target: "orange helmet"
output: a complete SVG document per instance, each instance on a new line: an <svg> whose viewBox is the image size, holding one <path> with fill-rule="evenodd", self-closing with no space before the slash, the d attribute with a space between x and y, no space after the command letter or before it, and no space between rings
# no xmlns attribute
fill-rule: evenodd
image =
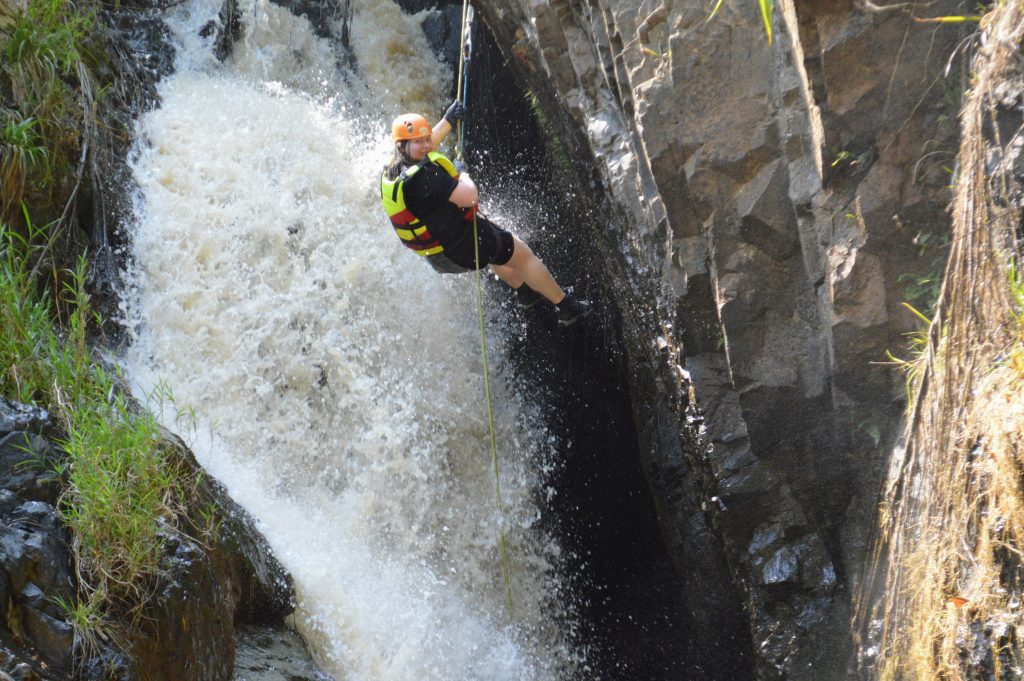
<svg viewBox="0 0 1024 681"><path fill-rule="evenodd" d="M407 113L401 115L394 120L392 124L393 141L397 142L405 140L410 140L432 135L432 129L426 118L419 114Z"/></svg>

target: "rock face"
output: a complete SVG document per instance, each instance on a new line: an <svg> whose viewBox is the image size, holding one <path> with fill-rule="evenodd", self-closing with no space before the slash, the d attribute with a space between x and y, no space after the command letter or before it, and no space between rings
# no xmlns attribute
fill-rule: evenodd
<svg viewBox="0 0 1024 681"><path fill-rule="evenodd" d="M920 22L900 7L858 2L777 3L772 44L766 42L755 2L726 3L709 22L706 4L671 0L592 0L493 0L478 8L524 87L534 94L573 160L575 181L595 196L596 241L615 246L597 249L622 305L636 420L647 452L644 464L682 574L717 606L695 609L695 620L712 627L714 611L746 621L755 671L719 669L720 678L827 679L844 677L851 657L850 602L873 521L880 468L903 406L902 377L881 363L889 350L899 354L916 322L902 302L926 308L944 257L961 79L955 52L960 29ZM927 17L969 13L953 1L929 4ZM722 653L711 631L704 649L709 660ZM646 300L658 300L656 309L638 312ZM704 415L702 431L696 427L694 407ZM706 574L721 563L729 576Z"/></svg>
<svg viewBox="0 0 1024 681"><path fill-rule="evenodd" d="M234 667L236 625L282 626L285 617L294 610L291 577L276 560L248 513L234 502L218 482L203 477L191 505L189 518L199 526L204 521L201 513L214 511L212 531L201 542L180 534L166 537L166 555L156 593L147 601L139 627L134 630L130 643L133 671L141 678L165 681L189 681L193 679L232 679ZM201 470L190 451L176 437L167 435L177 455L190 471Z"/></svg>
<svg viewBox="0 0 1024 681"><path fill-rule="evenodd" d="M41 410L14 404L0 398L0 549L0 670L17 679L61 679L73 676L83 679L213 680L233 678L235 625L280 625L294 607L290 577L277 562L249 516L229 498L216 481L201 480L190 511L194 523L200 522L200 510L215 509L216 529L201 541L177 533L166 536L166 552L153 596L147 602L139 625L126 637L127 651L106 648L85 659L77 655L76 631L61 603L75 603L78 584L70 547L72 539L56 508L63 484L51 465L65 455L51 443L53 435L48 415ZM187 448L170 438L184 467L199 470Z"/></svg>
<svg viewBox="0 0 1024 681"><path fill-rule="evenodd" d="M0 529L0 671L20 679L42 679L59 678L71 670L73 631L58 602L70 602L74 594L74 581L69 547L70 537L55 509L62 482L53 474L50 465L59 455L43 435L49 431L49 415L43 410L22 407L0 398L0 515L3 519Z"/></svg>

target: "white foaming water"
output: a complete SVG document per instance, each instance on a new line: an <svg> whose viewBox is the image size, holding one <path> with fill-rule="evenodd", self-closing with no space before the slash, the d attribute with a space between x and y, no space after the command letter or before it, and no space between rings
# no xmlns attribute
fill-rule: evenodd
<svg viewBox="0 0 1024 681"><path fill-rule="evenodd" d="M299 605L294 621L324 666L340 680L545 679L570 676L573 662L552 562L559 548L536 527L538 490L550 448L538 406L521 398L515 377L492 373L505 509L501 519L495 503L472 276L442 278L400 246L380 208L376 177L390 150L380 111L440 110L444 82L417 25L387 0L361 4L354 28L355 51L364 73L381 73L411 45L417 63L401 78L415 78L418 88L411 101L339 78L329 44L313 36L307 21L260 0L243 14L245 33L228 65L213 60L199 30L218 13L220 1L186 4L172 23L181 46L177 73L160 84L161 107L142 117L133 165L139 191L126 317L136 334L123 362L142 394L161 381L171 388L178 406L194 408L197 422L191 444L205 467L252 513L295 582ZM516 618L509 624L497 540L500 525L507 529ZM503 355L501 328L493 324L487 337L494 361Z"/></svg>

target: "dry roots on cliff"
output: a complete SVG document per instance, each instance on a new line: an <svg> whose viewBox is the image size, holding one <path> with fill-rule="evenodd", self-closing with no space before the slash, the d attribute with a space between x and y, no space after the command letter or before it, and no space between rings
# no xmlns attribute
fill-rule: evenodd
<svg viewBox="0 0 1024 681"><path fill-rule="evenodd" d="M911 404L904 449L894 458L883 500L880 537L862 590L858 628L868 636L865 646L875 679L917 679L1020 678L1024 664L1020 638L1024 631L1024 608L1021 603L1024 541L1024 353L1020 282L1014 273L1020 267L1019 226L1024 187L1019 185L1024 139L1024 60L1019 49L1024 32L1024 11L1018 2L995 8L982 23L973 86L961 118L960 174L953 207L954 235L943 288Z"/></svg>

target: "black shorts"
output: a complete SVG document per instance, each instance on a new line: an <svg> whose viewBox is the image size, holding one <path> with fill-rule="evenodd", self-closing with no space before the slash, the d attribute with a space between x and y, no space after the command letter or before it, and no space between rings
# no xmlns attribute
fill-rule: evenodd
<svg viewBox="0 0 1024 681"><path fill-rule="evenodd" d="M477 229L479 248L479 255L481 266L506 264L513 255L514 247L513 235L482 216L477 216ZM445 244L445 250L441 255L447 256L448 260L467 271L471 271L476 269L474 248L472 236L473 231L472 222L467 222L467 232L465 237L450 245Z"/></svg>

